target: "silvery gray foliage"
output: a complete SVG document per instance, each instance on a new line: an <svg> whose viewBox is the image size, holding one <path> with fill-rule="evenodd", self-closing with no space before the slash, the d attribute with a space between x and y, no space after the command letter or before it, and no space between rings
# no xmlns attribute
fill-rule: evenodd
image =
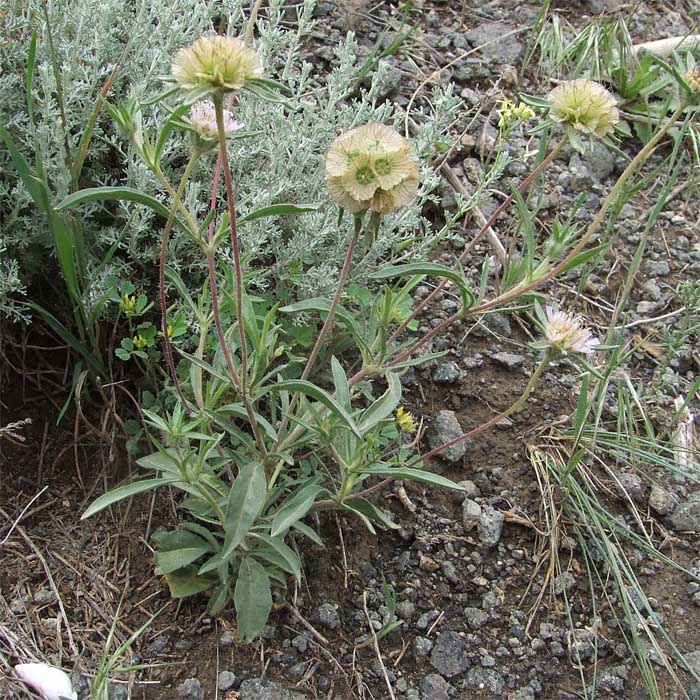
<svg viewBox="0 0 700 700"><path fill-rule="evenodd" d="M256 45L269 75L290 87L295 111L244 93L234 107L234 115L253 136L231 142L230 149L240 213L275 203L321 203L319 211L299 217L255 222L241 231L244 258L251 264L252 285L264 290L282 282L293 298L332 292L351 225L350 217L337 227L337 208L326 198L322 158L334 138L342 131L373 120L403 128L403 120L392 105L377 98L382 67L368 86L358 87L357 72L363 61L356 38L350 33L337 49L337 61L328 74L322 76L300 51L312 28L313 0L307 0L297 8L297 20L292 23L282 0L274 0L257 24ZM146 0L134 6L105 0L75 0L48 4L63 85L68 143L74 153L99 91L119 60L123 64L108 97L112 101L131 96L143 101L164 90L160 78L168 74L175 51L222 22L236 32L243 27L249 4L243 0L203 3L198 0ZM0 47L0 118L28 157L36 144L57 201L69 194L70 183L53 71L39 3L34 0L24 14L8 18L9 43ZM434 236L432 224L419 213L425 203L433 199L439 179L426 160L459 111L460 102L449 88L436 88L425 105L411 113L419 128L412 137L423 162L421 190L414 204L396 215L385 217L376 240L358 263L355 274L360 276L384 262L418 254L429 246ZM93 274L85 301L87 306L100 295L107 274L149 281L156 264L163 222L138 204L88 205L79 210L90 254L89 269L96 272L105 251L116 242L120 250L111 265ZM18 180L6 153L0 151L3 239L7 252L0 267L0 316L11 313L10 295L17 295L43 267L51 245L47 227ZM98 120L79 186L124 185L162 197L161 189L103 111ZM204 266L201 254L187 239L174 235L168 260L196 285ZM213 153L202 160L185 196L191 208L203 213L207 207L215 158ZM37 127L33 134L28 122L23 81L27 49L34 26L39 34L33 96ZM175 182L187 157L188 134L174 134L163 154L164 171ZM164 107L143 107L144 129L153 133L168 115ZM414 240L414 246L396 246Z"/></svg>

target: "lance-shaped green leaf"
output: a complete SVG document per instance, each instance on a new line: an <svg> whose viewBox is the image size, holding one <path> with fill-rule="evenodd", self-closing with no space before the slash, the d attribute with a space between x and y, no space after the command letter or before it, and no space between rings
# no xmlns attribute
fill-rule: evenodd
<svg viewBox="0 0 700 700"><path fill-rule="evenodd" d="M291 526L304 517L308 513L316 498L324 488L317 484L308 484L302 488L284 503L276 512L272 523L271 534L274 537L285 533Z"/></svg>
<svg viewBox="0 0 700 700"><path fill-rule="evenodd" d="M147 479L130 483L112 490L108 492L94 501L81 516L81 520L88 518L116 502L154 489L163 486L175 483L176 479L157 478L152 479Z"/></svg>
<svg viewBox="0 0 700 700"><path fill-rule="evenodd" d="M425 483L456 490L463 490L463 487L447 478L431 472L413 468L394 468L386 466L374 466L362 470L362 473L381 477Z"/></svg>
<svg viewBox="0 0 700 700"><path fill-rule="evenodd" d="M253 462L246 465L240 470L235 482L230 491L225 517L225 523L226 537L224 545L224 559L240 546L257 517L260 510L264 504L267 492L267 485L263 465Z"/></svg>
<svg viewBox="0 0 700 700"><path fill-rule="evenodd" d="M358 422L358 427L360 431L364 433L371 428L392 414L400 402L402 392L400 379L396 373L392 372L387 372L386 377L388 385L387 391L364 411Z"/></svg>
<svg viewBox="0 0 700 700"><path fill-rule="evenodd" d="M461 273L446 266L437 263L423 262L398 265L384 268L368 275L370 279L382 280L396 277L400 277L410 275L429 275L439 277L444 277L455 283L459 289L462 297L462 304L465 309L470 307L474 302L474 296L470 289L467 281Z"/></svg>
<svg viewBox="0 0 700 700"><path fill-rule="evenodd" d="M154 533L153 537L158 546L155 556L156 573L164 575L184 568L206 553L214 550L212 545L206 540L192 532L183 531Z"/></svg>
<svg viewBox="0 0 700 700"><path fill-rule="evenodd" d="M214 586L218 580L214 575L206 576L198 575L196 566L189 566L165 575L165 579L170 591L172 597L176 599L184 598L207 590Z"/></svg>
<svg viewBox="0 0 700 700"><path fill-rule="evenodd" d="M329 394L324 390L310 382L305 380L288 380L276 384L266 388L264 392L271 391L283 391L299 392L314 399L325 406L337 419L355 434L359 438L363 438L349 413Z"/></svg>
<svg viewBox="0 0 700 700"><path fill-rule="evenodd" d="M269 577L263 566L251 557L246 557L241 562L234 592L234 603L237 614L237 623L239 636L243 642L251 642L263 629L268 619L272 606L272 597Z"/></svg>
<svg viewBox="0 0 700 700"><path fill-rule="evenodd" d="M281 557L281 568L293 575L298 582L301 582L301 563L297 554L287 545L283 541L282 537L273 537L257 532L254 536L264 543ZM257 556L259 550L256 548L251 551L252 556Z"/></svg>

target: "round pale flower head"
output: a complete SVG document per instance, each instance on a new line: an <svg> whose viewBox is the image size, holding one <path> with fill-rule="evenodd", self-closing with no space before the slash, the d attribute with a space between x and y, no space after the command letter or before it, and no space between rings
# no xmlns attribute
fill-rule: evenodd
<svg viewBox="0 0 700 700"><path fill-rule="evenodd" d="M208 100L195 103L191 108L189 119L192 128L196 135L207 141L215 141L218 137L218 131L214 104ZM229 110L223 109L223 118L224 132L228 136L241 129L243 125L235 120Z"/></svg>
<svg viewBox="0 0 700 700"><path fill-rule="evenodd" d="M581 78L576 80L563 82L550 92L548 99L551 105L550 116L554 121L563 123L576 134L585 134L602 138L612 133L619 120L619 113L612 95L606 88L599 84L586 78Z"/></svg>
<svg viewBox="0 0 700 700"><path fill-rule="evenodd" d="M241 40L230 36L213 35L200 37L191 46L179 50L172 64L171 71L175 81L182 89L189 90L197 88L209 88L213 91L227 92L241 89L248 80L262 77L262 68L256 53Z"/></svg>
<svg viewBox="0 0 700 700"><path fill-rule="evenodd" d="M594 338L590 330L583 325L581 319L575 316L556 309L551 306L546 306L545 338L551 347L562 352L579 353L585 355L591 355L599 344L599 340Z"/></svg>
<svg viewBox="0 0 700 700"><path fill-rule="evenodd" d="M325 158L326 172L326 184L331 198L342 208L353 214L367 210L386 215L406 205L415 197L419 182L418 160L409 141L393 129L378 123L371 123L356 128L339 136L333 143Z"/></svg>

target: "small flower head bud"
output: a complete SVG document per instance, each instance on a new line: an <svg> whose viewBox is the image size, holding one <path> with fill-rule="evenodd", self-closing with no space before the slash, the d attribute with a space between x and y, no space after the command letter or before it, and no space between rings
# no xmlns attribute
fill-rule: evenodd
<svg viewBox="0 0 700 700"><path fill-rule="evenodd" d="M407 411L402 407L399 407L396 412L396 423L401 433L406 434L412 434L416 432L417 424L415 419L411 412Z"/></svg>
<svg viewBox="0 0 700 700"><path fill-rule="evenodd" d="M330 196L342 208L352 213L369 210L381 214L387 214L408 204L415 197L419 182L418 160L409 142L394 130L382 124L374 123L359 127L339 136L333 143L326 157L326 183Z"/></svg>
<svg viewBox="0 0 700 700"><path fill-rule="evenodd" d="M574 136L587 135L593 137L603 138L611 134L619 120L619 114L612 94L600 84L585 78L563 82L549 94L550 110L550 117L555 121L565 124L570 134Z"/></svg>
<svg viewBox="0 0 700 700"><path fill-rule="evenodd" d="M136 334L132 339L133 345L137 350L141 350L148 345L148 341L142 334Z"/></svg>
<svg viewBox="0 0 700 700"><path fill-rule="evenodd" d="M215 35L199 37L190 47L179 50L172 65L171 70L174 80L182 89L189 90L205 87L213 91L228 92L241 89L248 80L262 77L262 70L257 54L240 39L228 36Z"/></svg>
<svg viewBox="0 0 700 700"><path fill-rule="evenodd" d="M696 66L685 73L683 77L687 86L685 92L689 102L695 105L700 104L700 67Z"/></svg>
<svg viewBox="0 0 700 700"><path fill-rule="evenodd" d="M545 338L551 348L560 352L577 353L588 355L593 353L599 341L593 337L591 331L583 325L581 319L547 305L546 311Z"/></svg>
<svg viewBox="0 0 700 700"><path fill-rule="evenodd" d="M218 138L218 131L214 104L208 100L195 103L191 108L189 120L196 137L206 145L215 145ZM234 120L230 110L223 109L224 133L229 136L242 128L242 124Z"/></svg>

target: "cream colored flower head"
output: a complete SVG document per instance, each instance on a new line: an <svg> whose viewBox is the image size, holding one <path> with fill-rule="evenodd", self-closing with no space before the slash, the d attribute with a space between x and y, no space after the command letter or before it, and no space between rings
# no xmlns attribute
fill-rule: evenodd
<svg viewBox="0 0 700 700"><path fill-rule="evenodd" d="M218 131L214 104L208 100L195 103L190 110L190 125L196 134L204 140L216 140L218 137ZM243 124L235 121L230 111L224 108L223 115L224 133L229 136L242 128Z"/></svg>
<svg viewBox="0 0 700 700"><path fill-rule="evenodd" d="M171 67L172 76L179 86L186 90L205 87L217 91L227 92L241 89L248 80L262 77L262 68L256 53L241 40L230 36L213 35L200 37L189 47L179 50Z"/></svg>
<svg viewBox="0 0 700 700"><path fill-rule="evenodd" d="M342 208L351 213L356 213L368 210L382 214L388 214L406 205L415 197L419 182L418 160L409 141L391 128L379 123L371 123L356 128L338 137L333 143L326 156L326 183L330 196Z"/></svg>
<svg viewBox="0 0 700 700"><path fill-rule="evenodd" d="M563 352L577 353L588 355L593 353L599 342L592 334L590 330L583 325L580 319L572 315L547 305L546 310L545 336L548 343L553 349Z"/></svg>
<svg viewBox="0 0 700 700"><path fill-rule="evenodd" d="M611 134L619 120L619 113L612 95L607 89L598 83L585 78L563 82L550 93L548 99L550 103L550 117L555 121L565 124L567 128L577 135L583 134L602 138Z"/></svg>

